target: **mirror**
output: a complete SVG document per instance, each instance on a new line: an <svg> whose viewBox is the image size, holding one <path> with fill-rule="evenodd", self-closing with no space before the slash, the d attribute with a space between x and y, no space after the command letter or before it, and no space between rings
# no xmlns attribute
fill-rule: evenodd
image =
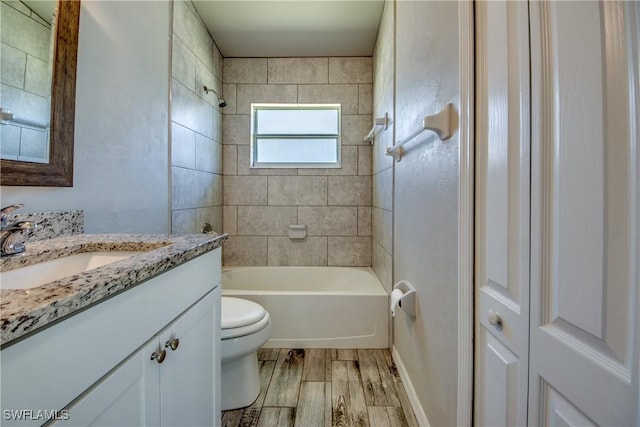
<svg viewBox="0 0 640 427"><path fill-rule="evenodd" d="M1 104L11 97L4 94L11 94L12 89L2 82L2 99L0 101L2 109L2 124L0 129L1 144L11 140L17 129L21 136L23 132L33 139L34 135L41 136L44 133L49 132L48 150L41 148L40 151L48 151L48 159L42 159L41 162L35 162L34 156L26 155L28 162L15 159L0 159L0 184L13 186L73 186L73 136L74 136L76 68L77 68L78 24L79 24L80 0L57 0L56 17L52 33L54 38L52 61L48 67L51 71L50 119L47 127L47 120L33 119L33 113L13 111ZM16 49L5 44L5 37L10 32L4 29L9 27L5 21L9 14L5 13L5 8L12 7L2 2L2 55L16 53ZM40 86L40 92L46 96L46 77L32 79L31 87ZM23 7L29 10L23 2L12 2L16 7ZM3 75L6 75L4 67L11 62L3 60ZM32 60L42 68L43 61ZM39 107L41 112L50 106ZM25 38L25 35L20 32L19 36ZM30 58L26 56L25 65ZM47 147L40 143L39 147ZM14 10L6 9L11 13Z"/></svg>

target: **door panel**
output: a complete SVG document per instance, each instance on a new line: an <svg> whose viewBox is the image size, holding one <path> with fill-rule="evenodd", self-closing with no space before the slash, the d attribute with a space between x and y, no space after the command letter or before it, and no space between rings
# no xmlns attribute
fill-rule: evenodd
<svg viewBox="0 0 640 427"><path fill-rule="evenodd" d="M493 426L504 426L522 424L518 422L519 411L518 406L518 401L523 385L526 389L526 383L522 384L523 377L521 373L522 369L520 358L511 351L491 334L482 329L477 341L479 350L485 352L481 356L484 362L484 366L477 366L488 376L482 383L483 388L477 396L476 401L478 413L476 415L481 424Z"/></svg>
<svg viewBox="0 0 640 427"><path fill-rule="evenodd" d="M577 426L586 427L596 426L593 422L586 417L579 409L574 406L561 395L546 383L542 382L543 398L546 402L548 408L547 417L544 424L545 426L554 427L558 426L561 427Z"/></svg>
<svg viewBox="0 0 640 427"><path fill-rule="evenodd" d="M528 10L525 2L476 2L476 106L477 118L476 141L476 320L475 425L525 425L527 418L527 389L529 300L529 214L530 208L529 57ZM489 311L495 315L490 324Z"/></svg>
<svg viewBox="0 0 640 427"><path fill-rule="evenodd" d="M57 426L155 426L160 424L160 403L158 398L159 380L159 365L149 360L149 355L158 349L157 340L153 340L140 350L132 355L79 399L69 407L69 419L52 423Z"/></svg>
<svg viewBox="0 0 640 427"><path fill-rule="evenodd" d="M217 380L214 353L219 350L217 336L210 325L215 325L214 316L219 316L220 286L206 296L175 321L171 328L160 335L160 340L162 344L178 339L177 346L174 351L170 346L166 347L167 357L161 373L161 386L162 426L190 425L195 426L205 426L214 425L220 415L215 412L217 408L214 403Z"/></svg>
<svg viewBox="0 0 640 427"><path fill-rule="evenodd" d="M570 419L583 420L602 425L633 425L638 384L637 350L638 240L638 168L636 123L637 65L632 55L635 36L626 16L634 16L634 2L531 2L531 11L533 128L531 289L530 424L560 424Z"/></svg>

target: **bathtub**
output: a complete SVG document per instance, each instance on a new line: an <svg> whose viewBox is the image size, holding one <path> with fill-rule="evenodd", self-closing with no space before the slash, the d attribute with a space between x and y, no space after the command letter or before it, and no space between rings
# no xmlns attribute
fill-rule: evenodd
<svg viewBox="0 0 640 427"><path fill-rule="evenodd" d="M389 314L388 295L371 268L331 267L288 267L271 266L267 267L222 267L222 295L243 298L259 303L270 313L273 327L271 337L264 347L271 348L387 348L389 343L388 332Z"/></svg>

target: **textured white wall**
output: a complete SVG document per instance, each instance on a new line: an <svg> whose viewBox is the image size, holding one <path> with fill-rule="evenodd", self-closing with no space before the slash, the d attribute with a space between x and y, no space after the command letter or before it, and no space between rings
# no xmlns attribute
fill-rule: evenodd
<svg viewBox="0 0 640 427"><path fill-rule="evenodd" d="M86 232L168 232L170 211L168 122L171 24L171 2L141 2L86 1L81 6L78 64L74 159L74 188L16 187L2 186L2 205L23 201L26 206L24 212L76 209L85 209Z"/></svg>
<svg viewBox="0 0 640 427"><path fill-rule="evenodd" d="M458 245L457 224L459 176L458 165L458 133L443 143L432 132L424 132L406 146L402 161L395 166L394 206L394 282L404 279L411 282L417 290L417 317L411 318L401 311L394 319L394 345L410 377L418 399L431 425L456 425L457 381L457 288L458 278L457 265ZM423 116L435 113L449 102L458 103L458 6L456 2L424 2L400 1L396 3L397 12L396 41L396 140L402 139L419 127Z"/></svg>

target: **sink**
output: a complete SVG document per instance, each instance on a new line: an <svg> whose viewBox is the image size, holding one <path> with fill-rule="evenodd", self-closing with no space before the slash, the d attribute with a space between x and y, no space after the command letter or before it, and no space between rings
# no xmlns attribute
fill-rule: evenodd
<svg viewBox="0 0 640 427"><path fill-rule="evenodd" d="M91 270L141 253L138 251L103 251L99 252L90 252L80 253L30 265L8 271L0 272L0 289L30 289L66 277Z"/></svg>

